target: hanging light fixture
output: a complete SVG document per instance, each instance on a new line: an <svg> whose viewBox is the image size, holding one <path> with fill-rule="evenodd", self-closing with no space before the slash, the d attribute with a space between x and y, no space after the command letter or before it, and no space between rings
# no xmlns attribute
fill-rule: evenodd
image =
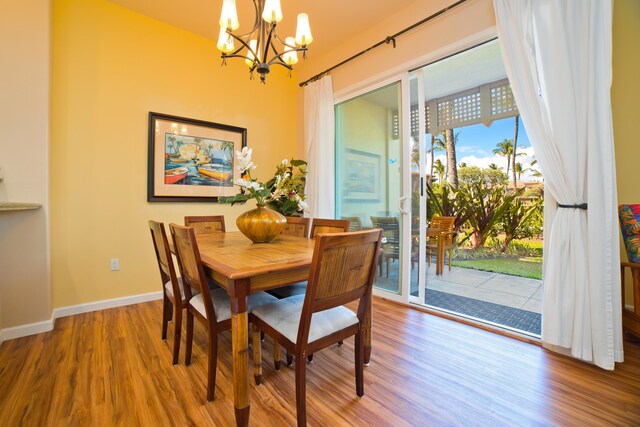
<svg viewBox="0 0 640 427"><path fill-rule="evenodd" d="M283 18L280 0L253 0L255 11L255 22L252 30L245 34L237 35L233 33L239 26L235 0L223 0L220 22L220 30L217 47L222 53L223 65L226 65L226 58L243 58L249 67L251 78L253 78L253 72L257 71L260 75L261 83L265 83L266 74L270 72L271 65L280 65L288 69L289 74L298 60L297 53L301 51L305 60L307 47L313 40L310 28L308 15L304 13L298 14L296 37L286 37L284 41L276 34L276 26ZM280 48L276 47L275 40L281 44Z"/></svg>

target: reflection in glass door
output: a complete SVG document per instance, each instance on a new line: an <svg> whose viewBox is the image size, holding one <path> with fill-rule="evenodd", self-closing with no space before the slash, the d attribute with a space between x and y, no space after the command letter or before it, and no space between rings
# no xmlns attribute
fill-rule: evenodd
<svg viewBox="0 0 640 427"><path fill-rule="evenodd" d="M402 130L400 125L401 83L397 82L337 104L335 108L336 126L336 217L351 220L352 230L376 227L384 229L383 252L379 262L377 279L374 286L379 289L399 294L401 290L402 219L400 208L402 193Z"/></svg>

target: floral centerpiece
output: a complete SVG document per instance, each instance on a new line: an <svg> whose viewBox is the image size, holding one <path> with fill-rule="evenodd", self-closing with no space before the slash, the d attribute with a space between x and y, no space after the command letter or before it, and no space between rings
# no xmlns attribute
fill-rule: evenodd
<svg viewBox="0 0 640 427"><path fill-rule="evenodd" d="M281 232L286 220L283 215L292 216L299 216L307 207L306 198L304 191L306 172L306 162L299 160L284 160L276 166L276 172L273 178L264 183L251 176L251 172L257 167L252 160L252 149L245 147L240 151L236 151L237 168L243 176L233 182L240 188L240 192L234 196L218 198L220 203L244 203L252 199L256 200L257 208L244 213L238 217L236 223L241 232L255 242L267 242L271 240Z"/></svg>

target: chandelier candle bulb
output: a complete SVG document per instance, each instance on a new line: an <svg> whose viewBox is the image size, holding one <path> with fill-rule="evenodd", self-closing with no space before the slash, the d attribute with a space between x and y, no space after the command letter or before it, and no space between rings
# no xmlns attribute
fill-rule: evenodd
<svg viewBox="0 0 640 427"><path fill-rule="evenodd" d="M295 42L301 46L307 46L312 43L313 39L310 28L309 19L308 15L305 13L299 13L297 20L297 26Z"/></svg>
<svg viewBox="0 0 640 427"><path fill-rule="evenodd" d="M280 1L278 0L266 0L263 12L262 17L266 22L271 23L278 23L282 20L283 16L281 8Z"/></svg>
<svg viewBox="0 0 640 427"><path fill-rule="evenodd" d="M234 45L233 38L229 35L224 27L221 27L219 36L217 44L217 48L221 51L225 53L231 53L234 49Z"/></svg>
<svg viewBox="0 0 640 427"><path fill-rule="evenodd" d="M285 41L285 45L283 57L284 62L289 65L295 65L298 61L297 52L293 48L295 45L295 41L293 37L287 37Z"/></svg>
<svg viewBox="0 0 640 427"><path fill-rule="evenodd" d="M260 53L258 49L257 41L258 40L255 39L251 40L249 44L250 50L248 50L247 54L247 58L245 62L249 67L253 67L254 62L260 62L259 55ZM253 53L255 51L258 56L257 60L254 58L256 58Z"/></svg>
<svg viewBox="0 0 640 427"><path fill-rule="evenodd" d="M223 0L221 15L219 25L224 28L228 28L231 30L235 30L239 28L239 23L235 1L236 0Z"/></svg>

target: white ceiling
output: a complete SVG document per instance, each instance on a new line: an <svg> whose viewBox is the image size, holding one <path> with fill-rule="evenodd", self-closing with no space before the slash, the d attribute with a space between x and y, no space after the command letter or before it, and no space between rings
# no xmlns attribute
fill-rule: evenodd
<svg viewBox="0 0 640 427"><path fill-rule="evenodd" d="M298 13L304 12L308 14L314 40L310 48L310 54L320 57L341 40L347 39L368 27L382 20L388 15L417 0L281 0L284 19L279 23L277 32L281 38L295 35L296 18ZM109 0L115 4L213 40L217 39L219 28L218 21L223 0ZM246 32L252 28L255 16L253 2L249 0L236 0L240 24L237 34Z"/></svg>

